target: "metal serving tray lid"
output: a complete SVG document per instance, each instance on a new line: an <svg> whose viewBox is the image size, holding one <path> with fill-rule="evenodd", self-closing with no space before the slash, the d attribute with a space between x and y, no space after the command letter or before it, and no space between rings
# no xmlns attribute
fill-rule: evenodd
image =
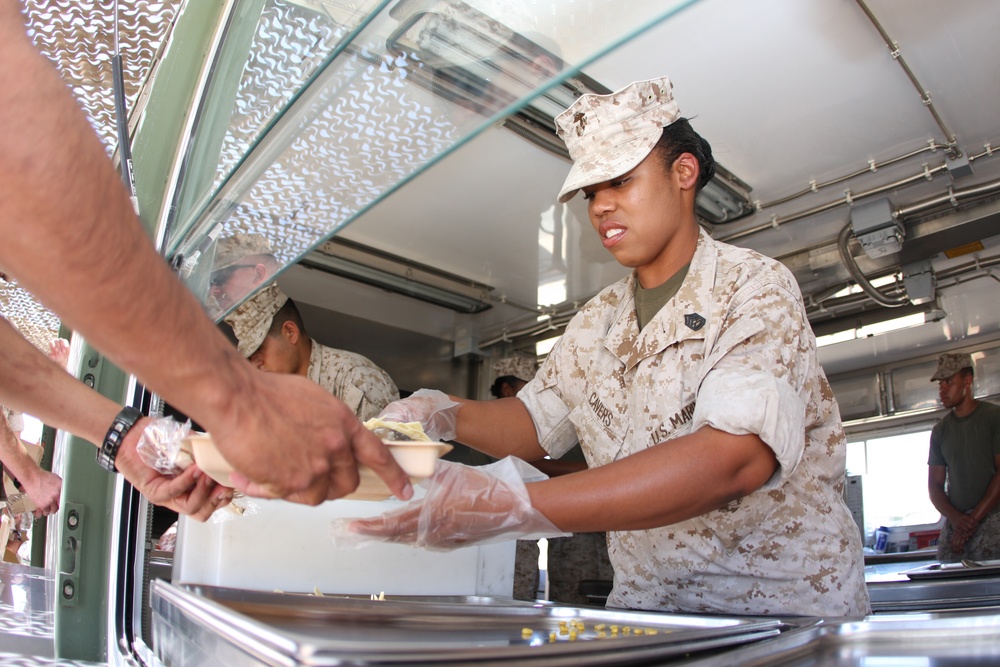
<svg viewBox="0 0 1000 667"><path fill-rule="evenodd" d="M161 637L166 624L184 622L184 632L190 640L192 626L213 636L202 644L216 644L220 638L259 658L258 664L276 664L275 655L281 655L280 664L308 665L491 664L586 665L627 664L721 648L777 636L786 626L778 619L665 614L526 603L505 599L408 598L377 601L352 597L260 592L204 586L191 587L155 581L151 593L154 621ZM168 642L155 646L165 665L174 664Z"/></svg>

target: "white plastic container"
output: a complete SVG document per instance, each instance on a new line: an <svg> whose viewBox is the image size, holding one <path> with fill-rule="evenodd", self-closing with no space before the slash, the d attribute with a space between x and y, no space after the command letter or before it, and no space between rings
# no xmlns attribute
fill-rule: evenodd
<svg viewBox="0 0 1000 667"><path fill-rule="evenodd" d="M172 578L173 582L213 585L263 591L312 592L317 589L324 594L449 595L512 596L515 542L469 547L449 552L434 552L404 546L378 543L358 549L336 547L329 536L329 524L334 518L372 516L398 507L401 503L395 500L376 502L345 500L331 501L312 507L275 500L251 500L257 509L222 521L196 522L183 516L180 522Z"/></svg>
<svg viewBox="0 0 1000 667"><path fill-rule="evenodd" d="M396 461L415 483L432 475L438 459L451 451L453 445L437 442L409 441L395 441L383 440ZM186 448L192 453L194 461L213 480L223 485L232 487L233 483L230 476L235 471L216 446L210 434L194 433L185 439ZM392 493L383 480L369 467L362 464L359 468L360 483L355 492L346 496L347 499L381 501L391 497Z"/></svg>

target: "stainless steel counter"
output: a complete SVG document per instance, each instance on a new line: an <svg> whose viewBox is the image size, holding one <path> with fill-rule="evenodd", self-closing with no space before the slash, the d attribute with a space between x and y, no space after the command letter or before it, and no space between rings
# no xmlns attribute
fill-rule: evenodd
<svg viewBox="0 0 1000 667"><path fill-rule="evenodd" d="M937 611L992 607L1000 609L1000 567L964 567L960 564L947 565L943 568L935 561L922 561L880 566L887 569L874 576L869 576L866 568L866 576L873 612Z"/></svg>
<svg viewBox="0 0 1000 667"><path fill-rule="evenodd" d="M856 622L826 622L790 631L768 641L734 649L724 654L682 662L687 667L852 667L988 667L1000 665L1000 615L989 609L971 612L955 613L906 614L875 616Z"/></svg>
<svg viewBox="0 0 1000 667"><path fill-rule="evenodd" d="M200 586L180 586L157 581L152 588L154 646L158 657L168 667L240 665L525 665L541 667L614 664L723 666L856 667L905 664L926 667L1000 665L1000 613L990 608L960 612L885 614L854 621L808 618L769 619L634 612L519 602L504 598L460 597L394 597L382 602L357 597L270 593ZM568 630L579 628L574 638ZM619 628L612 636L611 624Z"/></svg>
<svg viewBox="0 0 1000 667"><path fill-rule="evenodd" d="M516 602L508 598L461 598L407 597L378 601L340 596L317 596L258 592L202 586L188 588L157 581L151 588L154 644L158 657L167 667L221 665L423 665L501 664L536 665L542 667L657 663L776 636L791 627L776 619L676 615Z"/></svg>

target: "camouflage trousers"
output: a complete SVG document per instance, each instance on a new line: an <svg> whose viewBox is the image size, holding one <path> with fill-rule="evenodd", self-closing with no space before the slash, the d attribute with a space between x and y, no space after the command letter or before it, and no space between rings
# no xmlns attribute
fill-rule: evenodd
<svg viewBox="0 0 1000 667"><path fill-rule="evenodd" d="M539 570L538 566L539 550L537 541L531 540L517 540L516 545L513 592L514 599L521 600L534 600L539 597L537 593L539 585Z"/></svg>
<svg viewBox="0 0 1000 667"><path fill-rule="evenodd" d="M587 604L591 601L579 591L579 583L584 580L598 580L613 581L614 571L609 559L606 534L602 532L593 533L576 533L566 538L554 538L548 540L548 563L549 597L551 601L569 604Z"/></svg>
<svg viewBox="0 0 1000 667"><path fill-rule="evenodd" d="M1000 506L989 513L979 525L974 535L966 544L962 552L953 552L951 548L951 540L953 533L952 525L946 520L942 529L938 544L937 557L940 562L957 562L963 559L980 560L987 560L1000 559Z"/></svg>

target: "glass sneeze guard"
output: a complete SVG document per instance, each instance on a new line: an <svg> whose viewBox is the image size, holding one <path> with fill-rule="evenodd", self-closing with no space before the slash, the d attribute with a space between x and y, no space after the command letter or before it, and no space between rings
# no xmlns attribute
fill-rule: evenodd
<svg viewBox="0 0 1000 667"><path fill-rule="evenodd" d="M248 0L238 3L216 62L224 63L205 98L188 155L198 161L187 165L174 203L176 212L166 234L165 253L180 264L182 277L217 318L384 198L491 125L519 111L559 148L550 119L584 92L605 92L579 73L586 64L691 4L692 0L636 3L505 0L390 0L358 2L343 0ZM221 296L219 273L213 278L216 242L239 235L257 238L256 249L273 258L273 271L257 284Z"/></svg>

